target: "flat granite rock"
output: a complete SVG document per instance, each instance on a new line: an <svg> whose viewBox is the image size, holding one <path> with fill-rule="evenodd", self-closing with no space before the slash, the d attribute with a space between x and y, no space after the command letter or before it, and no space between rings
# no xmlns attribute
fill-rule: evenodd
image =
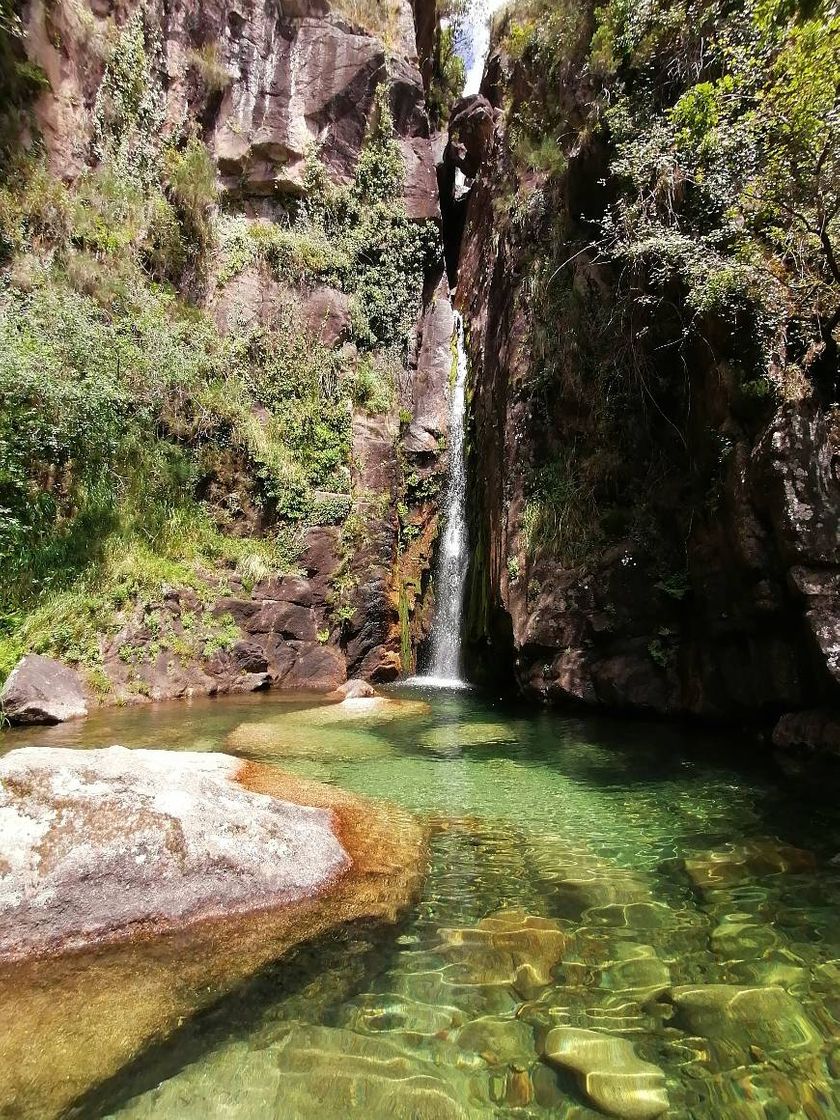
<svg viewBox="0 0 840 1120"><path fill-rule="evenodd" d="M0 695L0 708L7 719L14 723L30 724L57 723L87 715L88 706L81 677L75 670L55 660L36 654L30 654L21 659L7 679Z"/></svg>
<svg viewBox="0 0 840 1120"><path fill-rule="evenodd" d="M264 766L218 754L116 749L23 748L0 759L0 1035L0 1102L14 1102L16 1120L51 1120L72 1107L85 1116L87 1095L150 1045L159 1043L189 1017L295 946L352 921L393 923L418 894L426 865L425 833L407 812Z"/></svg>
<svg viewBox="0 0 840 1120"><path fill-rule="evenodd" d="M639 1059L632 1044L624 1038L572 1027L557 1027L550 1031L545 1040L544 1057L551 1064L574 1074L582 1093L601 1111L624 1120L653 1120L669 1109L664 1073L656 1065Z"/></svg>
<svg viewBox="0 0 840 1120"><path fill-rule="evenodd" d="M4 871L0 878L0 960L59 950L64 951L123 937L145 925L160 931L195 920L293 901L316 892L348 869L351 860L334 832L329 811L297 805L243 788L234 781L241 762L223 754L134 750L118 747L87 751L35 747L16 750L0 759L0 830Z"/></svg>

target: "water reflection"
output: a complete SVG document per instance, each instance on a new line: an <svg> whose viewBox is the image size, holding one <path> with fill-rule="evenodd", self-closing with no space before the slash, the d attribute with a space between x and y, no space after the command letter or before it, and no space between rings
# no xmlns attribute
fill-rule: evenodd
<svg viewBox="0 0 840 1120"><path fill-rule="evenodd" d="M81 1115L139 1118L367 1118L597 1117L605 1100L617 1101L627 1116L648 1116L666 1091L670 1116L698 1120L840 1117L840 870L828 861L840 848L840 828L832 811L797 804L759 767L735 766L748 750L744 740L633 722L592 720L494 705L471 692L418 694L428 705L399 720L318 723L301 705L281 706L269 696L102 712L85 723L8 736L5 746L28 742L228 749L376 796L393 798L426 817L433 831L431 865L422 900L403 926L385 934L356 929L267 970L83 1103ZM588 1032L632 1044L609 1049L610 1077L597 1089L578 1072ZM572 1063L547 1051L572 1047Z"/></svg>

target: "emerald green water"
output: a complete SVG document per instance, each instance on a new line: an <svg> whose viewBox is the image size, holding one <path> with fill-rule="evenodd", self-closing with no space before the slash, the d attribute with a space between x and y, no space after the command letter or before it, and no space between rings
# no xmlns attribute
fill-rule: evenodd
<svg viewBox="0 0 840 1120"><path fill-rule="evenodd" d="M828 861L840 850L840 817L795 798L770 772L744 765L751 749L747 738L505 707L468 692L425 694L431 709L420 717L365 726L356 721L303 732L293 753L246 747L238 753L360 792L401 802L432 824L431 861L422 899L398 928L386 931L350 930L278 964L183 1027L167 1045L143 1057L83 1106L86 1117L228 1120L343 1120L347 1116L425 1120L481 1117L579 1120L601 1116L576 1079L541 1058L546 1031L555 1025L582 1027L625 1039L665 1073L671 1117L724 1120L840 1117L840 869ZM269 695L101 712L81 723L5 736L4 749L31 742L88 747L111 745L215 750L239 724L289 719L306 728L306 716ZM754 989L734 1004L717 993L704 1011L680 1003L678 986L721 984ZM815 861L786 851L785 844L814 853Z"/></svg>

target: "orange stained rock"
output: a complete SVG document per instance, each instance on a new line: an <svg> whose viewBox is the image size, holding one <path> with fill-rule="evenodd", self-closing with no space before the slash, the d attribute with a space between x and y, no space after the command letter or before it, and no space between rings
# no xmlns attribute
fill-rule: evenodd
<svg viewBox="0 0 840 1120"><path fill-rule="evenodd" d="M350 859L350 867L318 893L284 904L162 931L149 922L126 934L119 943L0 965L0 1101L0 1114L43 1120L59 1115L152 1044L162 1040L188 1017L300 943L356 920L392 922L419 893L426 862L425 836L419 824L405 811L256 764L242 763L234 779L246 789L300 805L326 809L332 814L334 829Z"/></svg>

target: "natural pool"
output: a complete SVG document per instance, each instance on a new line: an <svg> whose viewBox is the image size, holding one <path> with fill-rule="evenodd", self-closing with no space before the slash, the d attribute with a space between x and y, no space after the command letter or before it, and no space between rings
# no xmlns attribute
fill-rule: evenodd
<svg viewBox="0 0 840 1120"><path fill-rule="evenodd" d="M503 706L469 692L410 692L430 708L403 720L343 723L268 695L101 711L82 723L4 735L4 750L28 743L93 747L113 744L203 750L225 749L411 808L431 823L431 862L423 896L399 928L384 931L356 930L296 952L189 1022L166 1045L146 1054L80 1106L86 1118L342 1120L347 1116L424 1120L477 1117L592 1118L600 1116L579 1075L550 1066L540 1057L548 1032L559 1025L592 1030L632 1043L638 1056L664 1070L671 1118L840 1118L840 869L829 861L840 849L840 816L797 799L769 773L744 767L747 740L631 721L609 721ZM597 1099L619 1101L626 1116L645 1116L644 1075L621 1046L595 1056L590 1085ZM613 1081L598 1086L605 1065Z"/></svg>

